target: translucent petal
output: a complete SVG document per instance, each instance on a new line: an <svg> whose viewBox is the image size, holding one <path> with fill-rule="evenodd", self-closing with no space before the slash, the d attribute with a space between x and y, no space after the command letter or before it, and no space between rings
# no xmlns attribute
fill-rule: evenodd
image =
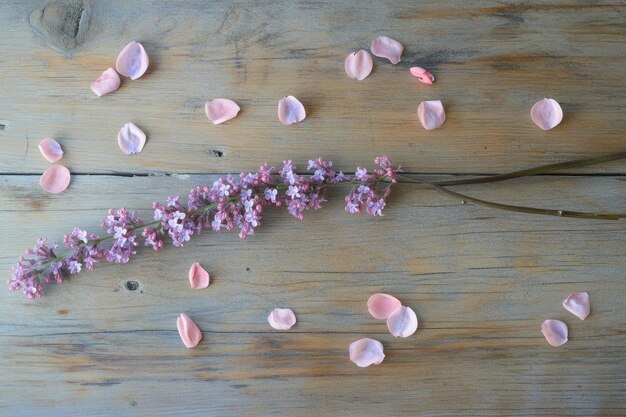
<svg viewBox="0 0 626 417"><path fill-rule="evenodd" d="M424 101L419 104L417 111L418 117L421 123L426 130L432 130L440 127L444 124L446 117L444 109L441 101L437 100L435 101Z"/></svg>
<svg viewBox="0 0 626 417"><path fill-rule="evenodd" d="M563 307L570 312L575 315L583 321L590 313L590 300L588 292L574 292L567 297L562 303Z"/></svg>
<svg viewBox="0 0 626 417"><path fill-rule="evenodd" d="M278 112L278 118L282 124L288 125L300 122L305 119L306 115L304 107L300 101L293 96L288 96L283 98L279 101Z"/></svg>
<svg viewBox="0 0 626 417"><path fill-rule="evenodd" d="M373 61L370 55L367 51L363 50L359 50L358 52L351 53L346 57L344 66L346 74L351 78L356 79L360 81L364 79L371 73L373 66Z"/></svg>
<svg viewBox="0 0 626 417"><path fill-rule="evenodd" d="M51 138L45 138L40 142L38 146L41 153L45 159L52 163L56 162L61 159L63 155L63 151L59 143L55 139Z"/></svg>
<svg viewBox="0 0 626 417"><path fill-rule="evenodd" d="M559 103L553 99L544 98L533 105L530 112L531 118L537 126L544 130L549 130L557 126L562 121L563 113Z"/></svg>
<svg viewBox="0 0 626 417"><path fill-rule="evenodd" d="M229 99L218 98L211 101L207 101L205 105L205 111L208 118L215 125L223 123L236 117L240 111L240 107L233 101Z"/></svg>
<svg viewBox="0 0 626 417"><path fill-rule="evenodd" d="M53 165L44 172L40 178L40 184L43 189L48 192L53 193L60 193L64 191L69 185L71 176L69 170L65 167L61 165Z"/></svg>
<svg viewBox="0 0 626 417"><path fill-rule="evenodd" d="M553 320L549 319L544 321L541 327L541 331L548 342L551 346L557 347L562 345L568 341L568 329L566 324L561 321L557 320Z"/></svg>
<svg viewBox="0 0 626 417"><path fill-rule="evenodd" d="M415 312L410 307L402 306L389 316L387 320L387 325L389 330L392 335L403 338L413 335L416 331L418 326L418 321Z"/></svg>
<svg viewBox="0 0 626 417"><path fill-rule="evenodd" d="M143 46L139 42L132 41L124 47L117 57L116 64L116 68L119 73L134 80L142 76L148 68L149 62L148 56Z"/></svg>
<svg viewBox="0 0 626 417"><path fill-rule="evenodd" d="M118 133L118 144L120 148L124 153L128 155L137 153L141 152L145 144L146 140L146 136L144 132L140 130L137 126L132 123L126 123Z"/></svg>
<svg viewBox="0 0 626 417"><path fill-rule="evenodd" d="M191 288L196 289L201 289L205 288L209 286L210 279L209 274L200 264L196 262L197 263L193 263L189 271L189 279L191 286Z"/></svg>
<svg viewBox="0 0 626 417"><path fill-rule="evenodd" d="M350 360L360 367L367 367L373 364L377 365L383 362L385 356L382 344L376 340L368 338L363 338L351 343L349 347L349 354Z"/></svg>
<svg viewBox="0 0 626 417"><path fill-rule="evenodd" d="M121 83L118 73L112 68L109 68L103 72L96 80L92 82L90 86L93 92L100 97L101 96L109 93L114 91L118 89Z"/></svg>
<svg viewBox="0 0 626 417"><path fill-rule="evenodd" d="M277 308L270 313L268 317L268 321L271 327L278 330L288 330L295 325L296 321L296 317L294 313L291 309L283 309Z"/></svg>
<svg viewBox="0 0 626 417"><path fill-rule="evenodd" d="M390 295L382 293L376 293L369 297L367 302L368 312L376 319L381 320L385 320L393 313L401 307L401 302L396 298Z"/></svg>
<svg viewBox="0 0 626 417"><path fill-rule="evenodd" d="M202 338L202 334L200 330L194 322L186 315L186 314L182 313L177 319L177 326L180 337L184 344L187 348L191 348L196 347Z"/></svg>
<svg viewBox="0 0 626 417"><path fill-rule="evenodd" d="M371 50L374 55L378 57L387 58L392 64L396 64L400 62L402 53L404 49L403 45L397 41L389 37L385 36L379 36L373 40L371 46Z"/></svg>

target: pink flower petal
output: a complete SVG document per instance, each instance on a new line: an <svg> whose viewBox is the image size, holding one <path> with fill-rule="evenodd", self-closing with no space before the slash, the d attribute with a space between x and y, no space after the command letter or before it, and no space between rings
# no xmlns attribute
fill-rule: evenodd
<svg viewBox="0 0 626 417"><path fill-rule="evenodd" d="M205 105L205 111L208 118L215 125L223 123L236 117L240 110L240 107L233 101L229 99L218 98L211 101L207 101Z"/></svg>
<svg viewBox="0 0 626 417"><path fill-rule="evenodd" d="M562 345L568 341L568 329L566 324L561 321L557 320L545 320L542 324L541 331L544 336L550 345L557 347Z"/></svg>
<svg viewBox="0 0 626 417"><path fill-rule="evenodd" d="M420 67L411 67L409 72L421 82L425 84L432 84L435 80L435 78L431 73Z"/></svg>
<svg viewBox="0 0 626 417"><path fill-rule="evenodd" d="M446 117L444 109L441 101L438 100L434 101L424 101L419 104L417 111L418 117L421 123L426 130L430 130L435 129L440 127L444 124Z"/></svg>
<svg viewBox="0 0 626 417"><path fill-rule="evenodd" d="M278 118L282 124L288 125L300 122L305 119L306 115L304 107L300 101L293 96L288 96L283 98L279 101L278 110Z"/></svg>
<svg viewBox="0 0 626 417"><path fill-rule="evenodd" d="M43 189L48 192L53 193L60 193L64 191L69 185L71 176L69 170L65 167L61 165L53 165L44 172L40 178L40 184Z"/></svg>
<svg viewBox="0 0 626 417"><path fill-rule="evenodd" d="M196 262L197 263L193 263L189 271L189 279L191 286L191 288L196 289L201 289L205 288L209 286L210 279L209 274L200 264Z"/></svg>
<svg viewBox="0 0 626 417"><path fill-rule="evenodd" d="M177 319L177 326L180 337L184 344L187 348L191 348L196 347L202 338L202 334L200 330L194 322L186 315L186 314L182 313Z"/></svg>
<svg viewBox="0 0 626 417"><path fill-rule="evenodd" d="M386 36L379 36L373 40L371 46L371 50L374 55L378 57L390 59L389 60L392 64L396 64L400 62L402 53L404 49L403 45L397 41L393 39Z"/></svg>
<svg viewBox="0 0 626 417"><path fill-rule="evenodd" d="M533 105L530 112L531 118L537 126L544 130L549 130L557 126L562 121L563 113L561 108L558 102L552 99L544 98Z"/></svg>
<svg viewBox="0 0 626 417"><path fill-rule="evenodd" d="M275 309L268 315L268 321L272 328L279 330L288 330L295 325L296 321L296 317L294 313L291 309Z"/></svg>
<svg viewBox="0 0 626 417"><path fill-rule="evenodd" d="M148 68L149 62L148 56L143 46L139 42L132 41L124 47L117 57L116 64L116 68L119 73L134 80L142 76Z"/></svg>
<svg viewBox="0 0 626 417"><path fill-rule="evenodd" d="M377 365L381 363L385 357L382 344L376 340L368 338L363 338L351 343L349 347L349 354L350 360L360 367L367 367L373 364Z"/></svg>
<svg viewBox="0 0 626 417"><path fill-rule="evenodd" d="M404 338L410 336L416 332L418 325L418 321L415 312L410 307L402 306L389 316L387 320L387 325L390 332L393 336Z"/></svg>
<svg viewBox="0 0 626 417"><path fill-rule="evenodd" d="M103 72L96 80L92 82L90 86L93 92L99 97L114 91L118 89L120 85L121 81L117 72L113 68L109 68Z"/></svg>
<svg viewBox="0 0 626 417"><path fill-rule="evenodd" d="M376 293L369 297L367 302L368 312L376 319L381 320L385 320L393 313L401 307L401 302L396 298L390 295L382 293Z"/></svg>
<svg viewBox="0 0 626 417"><path fill-rule="evenodd" d="M146 136L144 132L140 130L137 126L132 123L126 123L118 133L118 144L120 148L124 153L128 155L137 153L141 152L145 144L146 140Z"/></svg>
<svg viewBox="0 0 626 417"><path fill-rule="evenodd" d="M575 315L583 321L590 313L590 303L589 294L586 292L574 292L567 297L562 303L563 307L568 311Z"/></svg>
<svg viewBox="0 0 626 417"><path fill-rule="evenodd" d="M41 153L45 159L52 163L56 162L61 159L63 155L63 151L59 143L55 139L51 138L45 138L40 142L38 146Z"/></svg>
<svg viewBox="0 0 626 417"><path fill-rule="evenodd" d="M356 79L360 81L366 78L371 72L373 67L373 63L372 59L370 55L367 51L363 50L359 50L358 52L351 53L346 57L344 66L346 74L351 78Z"/></svg>

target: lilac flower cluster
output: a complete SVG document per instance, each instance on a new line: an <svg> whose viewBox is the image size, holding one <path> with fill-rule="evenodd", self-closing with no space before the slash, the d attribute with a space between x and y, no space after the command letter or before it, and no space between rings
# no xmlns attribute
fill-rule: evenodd
<svg viewBox="0 0 626 417"><path fill-rule="evenodd" d="M42 293L41 280L62 282L64 275L79 273L83 267L93 269L96 263L104 261L121 264L128 262L138 246L137 230L141 228L145 245L157 251L165 246L165 239L169 236L174 246L181 247L195 234L199 234L204 228L215 231L239 229L239 237L244 238L254 234L255 229L260 226L264 209L273 206L285 206L290 214L299 219L303 218L304 212L321 208L326 201L325 196L327 188L340 184L355 184L345 200L345 210L350 213L366 212L371 215L382 215L386 199L400 169L394 168L387 156L378 156L375 161L378 166L371 172L359 166L353 176L332 170L332 162L321 159L310 160L308 166L309 174L299 174L291 160L284 161L281 170L264 164L254 173L243 173L237 176L229 175L216 181L210 186L199 186L191 190L186 207L180 204L179 197L169 197L165 204L153 202L153 221L145 224L134 213L122 208L116 210L110 209L101 223L107 235L102 237L77 228L64 237L65 254L57 255L59 244L48 245L46 239L39 239L35 247L26 251L27 257L21 257L13 269L12 277L7 281L12 291L22 290L30 299L40 297ZM112 244L106 249L101 247L102 242L111 240ZM383 182L388 184L382 189L378 186Z"/></svg>

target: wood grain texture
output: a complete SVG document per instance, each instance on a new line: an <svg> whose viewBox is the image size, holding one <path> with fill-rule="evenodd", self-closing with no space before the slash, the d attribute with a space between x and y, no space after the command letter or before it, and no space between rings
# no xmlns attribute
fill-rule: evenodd
<svg viewBox="0 0 626 417"><path fill-rule="evenodd" d="M45 297L33 303L5 291L0 308L0 416L416 416L625 416L626 222L546 218L493 211L463 204L412 184L397 186L382 219L345 214L340 190L332 191L329 206L298 221L279 210L269 210L256 236L242 242L235 233L207 234L193 239L185 249L143 250L126 266L104 266L47 289ZM625 149L626 7L622 1L241 1L5 0L0 5L0 144L0 221L5 230L0 239L0 270L8 274L17 257L41 235L56 240L76 225L95 230L107 208L125 206L148 218L151 203L216 179L212 174L256 169L259 164L293 158L301 167L310 157L326 156L347 172L369 163L377 153L387 153L409 172L438 174L438 178L505 171ZM617 162L558 175L479 186L455 187L479 198L551 208L625 212L626 163ZM131 39L143 42L152 61L147 75L98 100L88 84L113 63L119 50ZM421 326L413 338L396 339L366 313L366 299L378 291L393 293L417 312ZM342 65L347 52L368 47L373 37L385 33L406 45L403 61L395 67L376 58L373 75L361 83L346 78ZM61 195L45 194L38 186L39 174L49 166L36 147L45 136L58 138L66 152L62 162L73 171L71 187ZM348 344L361 337L381 339L387 356L383 365L360 370L347 359ZM533 103L544 97L556 97L566 112L563 124L549 133L537 129L527 116ZM232 123L213 127L203 114L204 101L216 97L235 98L243 110ZM423 131L414 113L420 100L443 99L449 116L443 130ZM143 153L128 158L117 149L116 131L131 120L149 134ZM282 127L275 116L278 100L289 93L302 99L309 117L297 126ZM197 349L184 349L174 325L180 311L188 313L205 333ZM551 317L569 324L570 342L552 349L539 333L541 322ZM592 315L582 322L559 306L568 293L583 290L591 294ZM274 307L293 307L299 322L290 332L273 332L265 318ZM212 284L207 290L191 291L186 277L189 266L198 260L211 272ZM426 66L438 79L432 87L419 84L407 73L412 65Z"/></svg>
<svg viewBox="0 0 626 417"><path fill-rule="evenodd" d="M623 94L626 12L623 1L588 2L580 1L428 1L271 1L265 2L211 1L92 1L88 0L8 1L1 6L0 70L3 75L3 97L0 103L0 137L3 143L1 172L38 173L46 167L35 146L42 137L57 137L66 150L66 162L74 172L226 172L255 168L264 160L307 159L318 154L352 167L385 152L411 171L447 173L492 173L624 149L626 100ZM142 41L152 61L147 75L136 81L124 80L121 90L100 99L89 90L89 83L114 62L120 49L131 39ZM376 58L374 73L361 83L347 78L343 70L344 57L351 51L369 47L372 38L383 33L391 34L407 46L401 63L395 66ZM554 97L562 104L566 118L561 126L545 133L533 125L528 113L533 103L544 97ZM243 108L238 120L216 128L207 121L202 108L206 99L230 96ZM146 131L149 138L144 153L130 158L120 157L115 138L120 127L130 120ZM421 100L442 99L449 116L444 129L427 132L418 123L415 110ZM286 127L277 122L277 100L289 94L299 97L306 107L309 118L301 125ZM438 77L433 87L420 84L407 71L413 65L425 66ZM585 172L624 172L624 164L612 164Z"/></svg>

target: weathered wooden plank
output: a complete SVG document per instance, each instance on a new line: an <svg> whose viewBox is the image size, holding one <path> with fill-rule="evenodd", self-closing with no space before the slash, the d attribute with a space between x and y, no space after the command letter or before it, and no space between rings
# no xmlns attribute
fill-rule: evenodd
<svg viewBox="0 0 626 417"><path fill-rule="evenodd" d="M0 386L0 414L15 416L46 415L117 415L121 416L210 415L360 416L365 414L445 416L624 415L624 293L626 289L624 249L626 223L536 217L491 211L451 201L433 192L403 184L393 196L383 219L343 214L341 192L333 191L328 208L309 214L301 223L278 211L269 211L257 235L242 242L235 234L207 234L193 240L185 249L144 250L127 266L105 266L48 289L46 297L34 303L6 292L0 307ZM214 177L197 175L152 177L79 176L63 196L44 195L36 188L37 176L0 176L0 222L12 228L0 242L0 270L8 271L18 254L38 236L58 237L74 225L95 228L105 209L124 205L141 210L170 193L184 194L194 185L213 181ZM610 177L545 177L464 189L479 197L559 208L623 210L624 181ZM377 290L393 293L417 310L421 324L416 336L397 340L386 332L384 323L369 318L364 304L368 296ZM350 363L345 352L350 341L366 336L381 339L388 355L383 365L362 370ZM204 332L205 340L195 350L184 349L174 328L175 318L182 310L192 315ZM547 345L538 330L544 318L563 319L570 327L570 342L557 350ZM574 290L587 290L592 297L592 315L583 322L561 309L560 301ZM288 305L298 313L299 324L289 333L272 331L264 321L269 309ZM210 271L214 280L207 290L191 291L185 277L192 261L201 261ZM139 290L127 291L126 280L138 281Z"/></svg>
<svg viewBox="0 0 626 417"><path fill-rule="evenodd" d="M2 96L0 100L0 170L5 173L38 173L48 166L35 147L42 137L56 136L67 150L64 162L74 172L227 172L256 168L261 162L326 156L347 167L365 163L378 153L387 153L412 172L471 173L498 172L624 149L626 99L623 91L626 63L626 7L622 1L587 2L579 1L390 1L273 1L269 2L205 1L116 1L64 0L52 1L8 0L0 8L0 71L2 75ZM132 38L144 42L153 63L147 75L133 82L127 80L117 93L98 99L89 89L89 83L114 61L119 50ZM349 51L369 47L372 38L383 32L395 37L407 46L403 61L396 67L377 59L374 74L363 82L350 81L343 72L343 59ZM552 132L539 131L528 118L530 105L545 96L556 97L563 105L566 121ZM236 121L217 127L210 125L203 113L204 100L220 96L236 98L244 110ZM131 120L147 132L149 139L143 154L127 157L120 155L115 138L119 127ZM443 99L449 115L444 129L424 132L414 114L420 100ZM297 126L283 127L276 119L277 100L288 93L300 97L308 110L308 120ZM438 81L431 87L420 85L406 71L412 64L427 67L435 73ZM625 163L590 168L586 172L624 172Z"/></svg>

